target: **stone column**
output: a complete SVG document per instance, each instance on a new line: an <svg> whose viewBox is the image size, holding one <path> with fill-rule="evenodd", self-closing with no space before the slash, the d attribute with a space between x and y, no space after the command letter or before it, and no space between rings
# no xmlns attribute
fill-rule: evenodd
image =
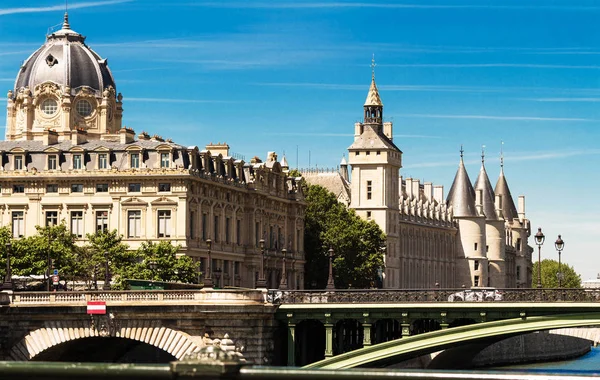
<svg viewBox="0 0 600 380"><path fill-rule="evenodd" d="M325 315L326 321L324 325L326 330L325 337L325 358L328 358L333 356L333 324L330 319L331 315L330 313L326 313Z"/></svg>
<svg viewBox="0 0 600 380"><path fill-rule="evenodd" d="M363 315L364 319L362 324L363 328L363 347L371 346L371 330L372 324L369 317L369 313L363 313Z"/></svg>
<svg viewBox="0 0 600 380"><path fill-rule="evenodd" d="M287 366L295 366L295 331L296 323L290 318L294 315L290 313L291 314L287 314L288 320L288 340L287 338L288 346L288 351Z"/></svg>

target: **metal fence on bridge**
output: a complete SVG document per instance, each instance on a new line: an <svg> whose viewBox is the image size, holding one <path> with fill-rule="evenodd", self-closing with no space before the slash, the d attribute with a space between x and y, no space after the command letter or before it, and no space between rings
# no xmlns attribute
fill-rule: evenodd
<svg viewBox="0 0 600 380"><path fill-rule="evenodd" d="M270 290L267 298L270 302L285 304L321 303L389 303L432 302L566 302L600 302L600 289L530 289L516 288L508 289L474 288L464 289L356 289L334 290L294 290L288 291Z"/></svg>

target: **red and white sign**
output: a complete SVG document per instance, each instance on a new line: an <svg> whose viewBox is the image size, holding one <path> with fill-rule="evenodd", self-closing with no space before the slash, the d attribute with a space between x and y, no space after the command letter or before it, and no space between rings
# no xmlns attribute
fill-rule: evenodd
<svg viewBox="0 0 600 380"><path fill-rule="evenodd" d="M106 314L106 302L104 301L88 301L87 304L87 314Z"/></svg>
<svg viewBox="0 0 600 380"><path fill-rule="evenodd" d="M52 278L53 285L58 285L60 279L58 275L53 275Z"/></svg>

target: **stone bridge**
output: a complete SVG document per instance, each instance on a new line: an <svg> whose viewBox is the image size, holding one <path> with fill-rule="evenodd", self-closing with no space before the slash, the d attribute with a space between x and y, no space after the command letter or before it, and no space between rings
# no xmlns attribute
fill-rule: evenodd
<svg viewBox="0 0 600 380"><path fill-rule="evenodd" d="M265 302L267 291L249 290L212 290L73 292L37 293L13 293L10 305L0 307L0 355L3 360L33 360L60 361L72 358L81 361L90 361L92 357L115 361L147 356L161 362L180 359L185 355L217 340L227 346L232 346L232 339L247 358L259 363L272 356L275 324L273 316L277 306ZM87 301L106 301L106 315L87 315Z"/></svg>

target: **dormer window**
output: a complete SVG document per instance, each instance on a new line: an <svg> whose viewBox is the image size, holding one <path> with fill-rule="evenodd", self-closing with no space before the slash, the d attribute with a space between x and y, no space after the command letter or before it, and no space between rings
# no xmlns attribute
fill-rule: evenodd
<svg viewBox="0 0 600 380"><path fill-rule="evenodd" d="M80 154L77 154L73 155L73 168L74 170L78 170L82 169L82 155Z"/></svg>
<svg viewBox="0 0 600 380"><path fill-rule="evenodd" d="M170 166L170 154L168 153L162 153L160 154L161 160L161 168L169 168Z"/></svg>
<svg viewBox="0 0 600 380"><path fill-rule="evenodd" d="M23 170L24 158L22 155L18 155L14 157L14 170Z"/></svg>
<svg viewBox="0 0 600 380"><path fill-rule="evenodd" d="M57 156L55 155L49 155L48 158L48 170L57 170Z"/></svg>
<svg viewBox="0 0 600 380"><path fill-rule="evenodd" d="M138 153L132 153L130 157L130 168L139 168L140 164L140 154Z"/></svg>
<svg viewBox="0 0 600 380"><path fill-rule="evenodd" d="M108 167L108 156L106 153L102 153L98 155L98 169L107 169Z"/></svg>

